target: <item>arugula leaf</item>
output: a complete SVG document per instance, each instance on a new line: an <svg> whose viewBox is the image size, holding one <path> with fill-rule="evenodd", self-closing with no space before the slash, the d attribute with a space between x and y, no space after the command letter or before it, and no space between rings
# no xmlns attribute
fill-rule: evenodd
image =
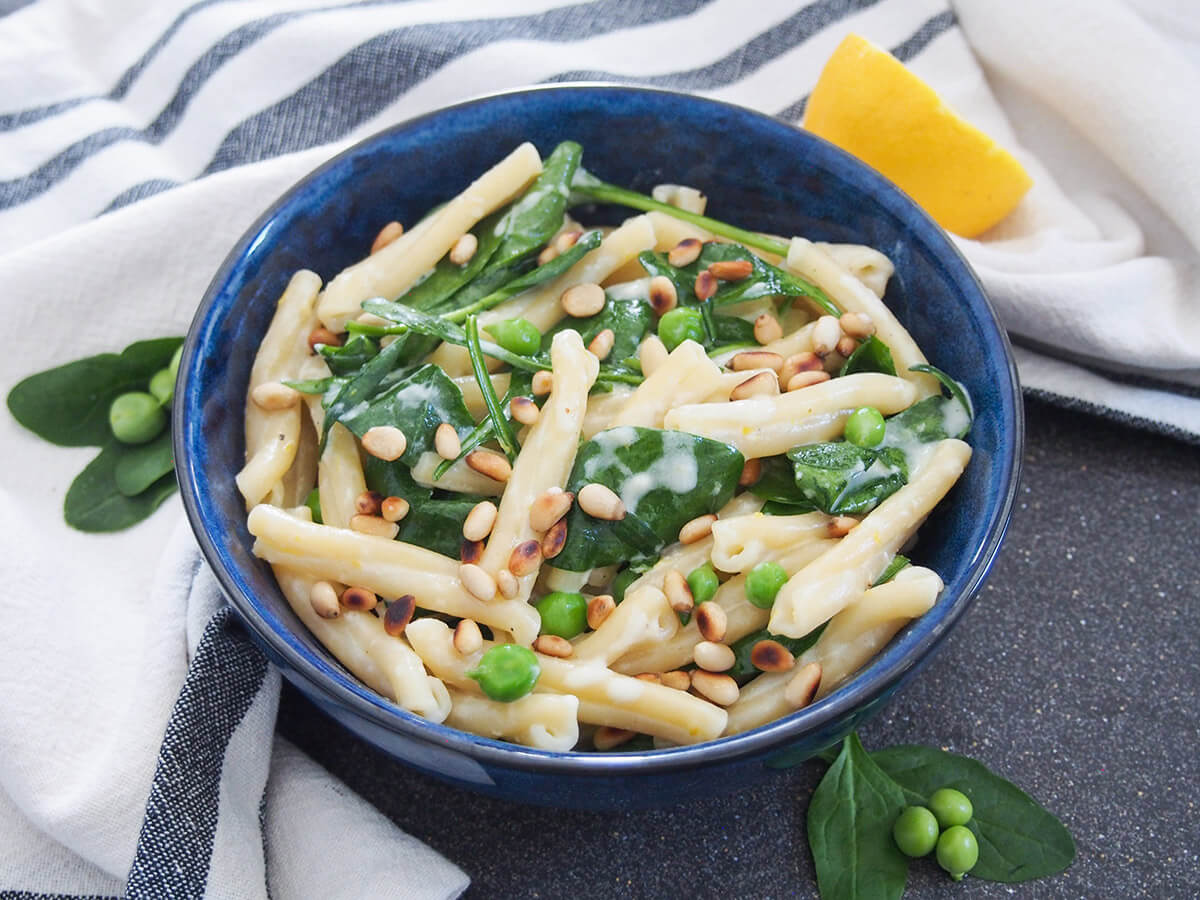
<svg viewBox="0 0 1200 900"><path fill-rule="evenodd" d="M826 626L823 624L806 635L796 638L772 634L765 628L747 635L730 645L735 655L735 664L726 673L738 681L740 686L761 673L751 662L751 652L757 643L764 640L774 640L788 649L794 656L798 656L814 645Z"/></svg>
<svg viewBox="0 0 1200 900"><path fill-rule="evenodd" d="M894 362L889 347L874 335L868 335L846 360L838 373L838 377L861 372L876 372L891 375L897 374Z"/></svg>
<svg viewBox="0 0 1200 900"><path fill-rule="evenodd" d="M333 376L344 376L356 372L368 361L379 353L378 342L362 334L352 334L343 345L319 345L319 353L326 361ZM312 393L316 391L305 391L305 393Z"/></svg>
<svg viewBox="0 0 1200 900"><path fill-rule="evenodd" d="M870 510L907 483L908 469L904 454L891 446L871 450L843 441L799 446L789 450L787 456L793 463L797 488L801 498L811 501L819 509L831 515L861 514Z"/></svg>
<svg viewBox="0 0 1200 900"><path fill-rule="evenodd" d="M168 366L173 355L183 342L183 338L171 337L136 342L125 348L120 354L106 353L78 360L27 377L12 388L7 397L9 410L17 421L40 437L60 446L104 446L113 439L108 420L109 408L116 397L128 391L145 390L148 381L157 371Z"/></svg>
<svg viewBox="0 0 1200 900"><path fill-rule="evenodd" d="M84 469L73 481L64 500L64 517L68 525L83 532L113 532L132 526L149 516L177 487L173 470L162 476L144 490L133 496L125 496L118 487L116 477L117 466L127 452L125 446L112 440Z"/></svg>
<svg viewBox="0 0 1200 900"><path fill-rule="evenodd" d="M898 900L905 890L909 861L896 846L891 834L894 821L906 804L905 794L865 751L856 734L852 733L844 742L841 751L814 792L808 809L807 830L822 900Z"/></svg>
<svg viewBox="0 0 1200 900"><path fill-rule="evenodd" d="M174 462L171 432L167 430L149 443L133 446L122 445L124 451L117 460L114 470L114 480L119 492L127 497L135 497L165 475L174 471Z"/></svg>

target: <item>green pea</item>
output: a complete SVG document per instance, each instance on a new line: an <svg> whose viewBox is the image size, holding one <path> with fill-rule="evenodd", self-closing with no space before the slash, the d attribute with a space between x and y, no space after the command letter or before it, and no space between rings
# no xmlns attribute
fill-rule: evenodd
<svg viewBox="0 0 1200 900"><path fill-rule="evenodd" d="M541 618L540 633L555 635L567 639L575 637L585 630L587 623L587 601L581 593L556 591L548 594L536 603L536 608Z"/></svg>
<svg viewBox="0 0 1200 900"><path fill-rule="evenodd" d="M312 514L312 521L317 524L323 524L320 503L319 489L315 488L309 492L304 504L309 508Z"/></svg>
<svg viewBox="0 0 1200 900"><path fill-rule="evenodd" d="M965 826L973 816L973 807L968 797L960 791L950 788L941 788L932 794L929 801L929 807L937 819L940 826L944 829L954 826Z"/></svg>
<svg viewBox="0 0 1200 900"><path fill-rule="evenodd" d="M167 367L155 373L149 381L149 391L158 401L163 406L169 406L173 398L175 376Z"/></svg>
<svg viewBox="0 0 1200 900"><path fill-rule="evenodd" d="M634 567L630 566L618 573L611 586L611 590L615 603L619 604L623 601L625 593L629 586L640 577L643 572Z"/></svg>
<svg viewBox="0 0 1200 900"><path fill-rule="evenodd" d="M166 417L158 400L147 392L129 392L116 397L109 409L109 419L111 430L118 441L128 444L139 444L148 442L157 436L163 429L166 424Z"/></svg>
<svg viewBox="0 0 1200 900"><path fill-rule="evenodd" d="M515 318L490 324L486 328L487 332L491 334L497 344L513 353L525 355L531 355L540 351L542 336L537 327L524 318Z"/></svg>
<svg viewBox="0 0 1200 900"><path fill-rule="evenodd" d="M929 809L921 806L907 806L896 820L893 827L893 837L900 850L907 856L916 858L925 856L934 850L939 836L939 829L937 819Z"/></svg>
<svg viewBox="0 0 1200 900"><path fill-rule="evenodd" d="M976 837L969 829L961 825L954 825L942 832L936 844L936 857L939 865L948 872L955 881L959 880L974 867L978 860L979 850Z"/></svg>
<svg viewBox="0 0 1200 900"><path fill-rule="evenodd" d="M177 375L181 359L183 349L183 345L181 344L174 353L168 366L168 370L170 371L171 380L174 381Z"/></svg>
<svg viewBox="0 0 1200 900"><path fill-rule="evenodd" d="M750 570L746 577L745 584L745 591L747 600L754 605L763 609L771 608L779 591L788 580L788 575L781 565L772 561L760 562Z"/></svg>
<svg viewBox="0 0 1200 900"><path fill-rule="evenodd" d="M512 702L530 693L540 674L540 666L536 656L529 648L515 644L504 644L494 646L484 653L476 669L466 672L467 676L477 681L483 691L490 699L500 702Z"/></svg>
<svg viewBox="0 0 1200 900"><path fill-rule="evenodd" d="M696 605L711 600L721 584L711 564L705 563L691 571L687 576L687 582L692 593Z"/></svg>
<svg viewBox="0 0 1200 900"><path fill-rule="evenodd" d="M864 448L872 448L878 446L884 439L886 428L884 418L878 409L871 407L860 407L853 411L847 419L844 431L845 438L848 442Z"/></svg>
<svg viewBox="0 0 1200 900"><path fill-rule="evenodd" d="M690 308L678 307L664 314L659 321L657 331L658 336L670 352L685 340L690 339L703 344L705 336L700 311Z"/></svg>

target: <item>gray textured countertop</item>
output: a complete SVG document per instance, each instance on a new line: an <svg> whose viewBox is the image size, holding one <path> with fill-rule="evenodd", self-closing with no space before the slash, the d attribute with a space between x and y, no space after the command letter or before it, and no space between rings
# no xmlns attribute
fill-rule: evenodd
<svg viewBox="0 0 1200 900"><path fill-rule="evenodd" d="M914 864L906 897L1012 896L1110 898L1200 897L1200 452L1197 448L1030 401L1024 478L1010 532L987 587L924 673L861 733L868 749L896 743L927 743L975 757L1017 783L1064 820L1076 838L1079 856L1069 872L1050 880L1009 887L970 880L954 885L931 863ZM329 722L290 688L285 690L280 730L409 832L460 864L474 879L469 897L816 897L815 881L804 835L806 802L825 766L810 762L750 792L662 810L621 813L584 813L519 806L458 791L396 764Z"/></svg>

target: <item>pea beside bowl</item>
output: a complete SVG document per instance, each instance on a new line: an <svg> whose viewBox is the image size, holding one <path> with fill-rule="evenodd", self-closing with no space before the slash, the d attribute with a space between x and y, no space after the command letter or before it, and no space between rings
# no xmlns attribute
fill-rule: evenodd
<svg viewBox="0 0 1200 900"><path fill-rule="evenodd" d="M346 729L413 767L465 788L522 802L582 808L611 808L667 804L748 786L831 745L875 713L925 662L967 609L993 562L1010 517L1018 479L1023 422L1018 383L1006 336L972 271L940 227L891 183L835 146L773 119L732 105L664 91L601 85L570 85L516 91L473 100L411 120L368 138L305 177L265 212L233 248L202 300L185 344L174 426L175 453L185 508L205 556L253 638L296 687ZM923 527L917 559L940 573L947 586L934 608L906 629L858 676L825 699L757 730L695 747L610 754L544 752L512 745L433 724L399 709L355 680L300 624L274 582L270 569L253 556L242 502L233 480L243 461L243 405L251 362L285 284L297 268L310 268L327 280L363 255L379 228L388 221L410 222L454 194L520 142L531 139L544 154L567 138L584 146L584 165L606 181L646 192L661 181L697 186L708 195L711 215L747 228L826 241L864 243L887 253L897 268L885 299L935 365L963 380L975 402L974 455L963 478Z"/></svg>

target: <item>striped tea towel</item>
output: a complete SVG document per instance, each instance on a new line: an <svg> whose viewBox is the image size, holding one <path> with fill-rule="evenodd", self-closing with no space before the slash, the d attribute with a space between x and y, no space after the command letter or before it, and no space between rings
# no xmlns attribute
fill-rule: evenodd
<svg viewBox="0 0 1200 900"><path fill-rule="evenodd" d="M482 92L540 82L601 78L694 91L797 120L825 59L849 30L891 49L973 120L1017 151L1038 182L1017 213L982 241L962 241L1014 335L1025 386L1048 396L1194 440L1200 439L1196 257L1200 196L1191 175L1200 126L1184 105L1196 88L1194 22L1143 0L1137 12L1109 0L1063 0L1050 11L1034 0L962 0L953 11L939 0L637 0L469 2L462 0L0 0L0 71L0 281L10 334L24 336L0 356L0 391L30 372L146 337L183 332L209 279L236 238L284 188L349 142L409 116ZM272 733L280 679L230 618L173 501L134 530L110 536L78 535L61 524L61 495L93 451L51 449L1 415L0 534L8 551L0 606L0 889L34 894L239 897L454 896L466 886L463 873L393 825ZM330 854L328 834L355 835Z"/></svg>

